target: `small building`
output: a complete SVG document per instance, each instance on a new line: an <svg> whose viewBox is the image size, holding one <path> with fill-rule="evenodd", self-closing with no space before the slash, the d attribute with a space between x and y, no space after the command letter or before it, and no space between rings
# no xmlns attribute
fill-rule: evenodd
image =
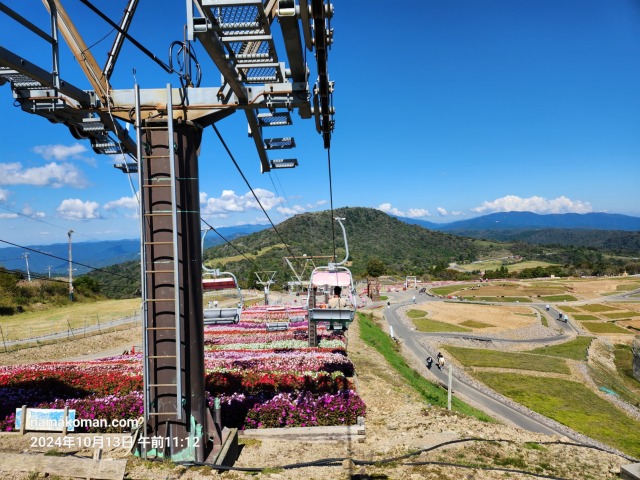
<svg viewBox="0 0 640 480"><path fill-rule="evenodd" d="M367 278L367 294L369 298L373 301L380 301L380 282L378 278Z"/></svg>

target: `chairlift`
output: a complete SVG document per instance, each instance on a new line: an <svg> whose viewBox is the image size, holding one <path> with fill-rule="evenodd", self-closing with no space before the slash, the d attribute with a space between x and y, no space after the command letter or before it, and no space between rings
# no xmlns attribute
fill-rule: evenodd
<svg viewBox="0 0 640 480"><path fill-rule="evenodd" d="M346 232L341 218L336 218L342 229L345 242L346 253L344 260L338 263L330 263L326 266L318 266L311 272L309 287L309 298L313 296L314 289L323 290L332 294L338 286L342 292L347 291L348 304L342 301L346 299L342 297L336 306L327 305L327 308L319 308L315 306L315 297L312 303L309 299L307 304L309 322L326 324L329 330L346 330L354 318L357 305L357 298L351 271L343 265L347 260L349 255Z"/></svg>
<svg viewBox="0 0 640 480"><path fill-rule="evenodd" d="M237 294L237 307L223 307L205 308L203 311L203 322L205 325L228 324L238 324L243 306L243 298L241 290L234 274L230 272L222 272L218 269L210 269L203 264L202 285L203 292L210 291L227 291L235 289ZM202 249L204 252L204 240L208 230L205 230L202 236Z"/></svg>

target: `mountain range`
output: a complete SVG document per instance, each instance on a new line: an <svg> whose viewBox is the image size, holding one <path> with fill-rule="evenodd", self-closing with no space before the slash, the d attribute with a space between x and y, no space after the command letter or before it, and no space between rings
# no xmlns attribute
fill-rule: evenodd
<svg viewBox="0 0 640 480"><path fill-rule="evenodd" d="M640 218L620 214L598 213L576 214L571 213L542 215L529 212L511 212L495 213L471 219L447 223L437 223L403 217L393 217L374 209L361 209L355 206L351 211L373 211L367 215L381 223L387 217L396 219L402 223L419 226L432 231L473 238L481 238L500 241L522 241L535 244L569 245L596 248L625 253L637 254L640 250ZM136 259L139 255L139 239L126 239L114 241L78 242L73 244L74 275L84 274L94 268L100 268ZM68 243L30 246L28 251L18 246L0 248L0 264L9 270L25 271L26 261L22 254L28 253L30 271L45 275L50 265L52 275L68 275ZM229 241L268 229L270 225L242 225L230 227L222 227L215 229ZM206 237L205 248L221 244L225 241L213 232ZM301 217L304 221L306 213L293 218ZM384 215L378 218L376 211ZM291 218L280 225L286 224Z"/></svg>
<svg viewBox="0 0 640 480"><path fill-rule="evenodd" d="M23 256L27 252L30 272L37 276L48 275L49 267L52 276L68 276L68 243L28 246L29 250L16 246L0 248L0 265L9 270L15 270L26 271L26 260ZM80 275L95 269L132 260L139 258L140 248L140 239L113 240L80 242L72 242L72 259L74 263L74 275ZM269 225L245 225L215 228L217 232L228 240L232 240L265 229ZM206 236L205 249L225 242L221 237L212 232Z"/></svg>
<svg viewBox="0 0 640 480"><path fill-rule="evenodd" d="M523 230L556 228L565 229L611 230L630 231L640 231L640 217L636 217L618 214L602 213L594 213L578 214L574 213L556 214L538 214L530 212L498 212L470 219L446 223L437 223L403 217L396 217L406 223L419 225L429 229L451 233L461 234L461 232L496 230Z"/></svg>

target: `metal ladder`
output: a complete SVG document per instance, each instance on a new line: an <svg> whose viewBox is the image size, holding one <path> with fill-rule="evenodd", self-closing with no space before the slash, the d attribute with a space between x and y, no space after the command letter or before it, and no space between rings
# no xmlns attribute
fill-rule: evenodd
<svg viewBox="0 0 640 480"><path fill-rule="evenodd" d="M145 432L147 422L153 417L163 417L158 422L182 420L184 398L182 380L182 361L183 349L180 324L181 311L179 280L178 227L177 216L176 181L174 136L171 86L167 85L167 122L160 124L141 122L139 85L135 85L135 101L139 178L139 191L142 217L141 222L141 286L143 302L143 338L144 352L143 375L145 385L144 402ZM154 147L149 140L149 134L154 131L166 131L166 152L154 156ZM169 162L169 176L155 174L152 167L155 162ZM173 367L173 380L162 382L156 381L159 366L170 371ZM171 196L157 201L156 190L169 188ZM166 397L175 397L175 408L166 411ZM175 352L157 352L165 348L166 343L174 343ZM166 317L174 316L173 325L168 324ZM153 286L149 281L150 277L154 279ZM173 295L168 294L167 290L173 290ZM170 229L166 225L170 217ZM148 314L151 308L153 315Z"/></svg>

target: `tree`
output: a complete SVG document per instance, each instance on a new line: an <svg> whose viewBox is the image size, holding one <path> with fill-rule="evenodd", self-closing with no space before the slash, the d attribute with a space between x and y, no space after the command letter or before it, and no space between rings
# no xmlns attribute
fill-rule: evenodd
<svg viewBox="0 0 640 480"><path fill-rule="evenodd" d="M77 277L74 281L74 287L81 293L93 293L95 294L100 293L100 285L98 281L94 278L84 275L83 276Z"/></svg>
<svg viewBox="0 0 640 480"><path fill-rule="evenodd" d="M368 276L373 277L379 277L385 274L386 270L386 266L380 259L376 258L371 258L367 263L366 272Z"/></svg>

